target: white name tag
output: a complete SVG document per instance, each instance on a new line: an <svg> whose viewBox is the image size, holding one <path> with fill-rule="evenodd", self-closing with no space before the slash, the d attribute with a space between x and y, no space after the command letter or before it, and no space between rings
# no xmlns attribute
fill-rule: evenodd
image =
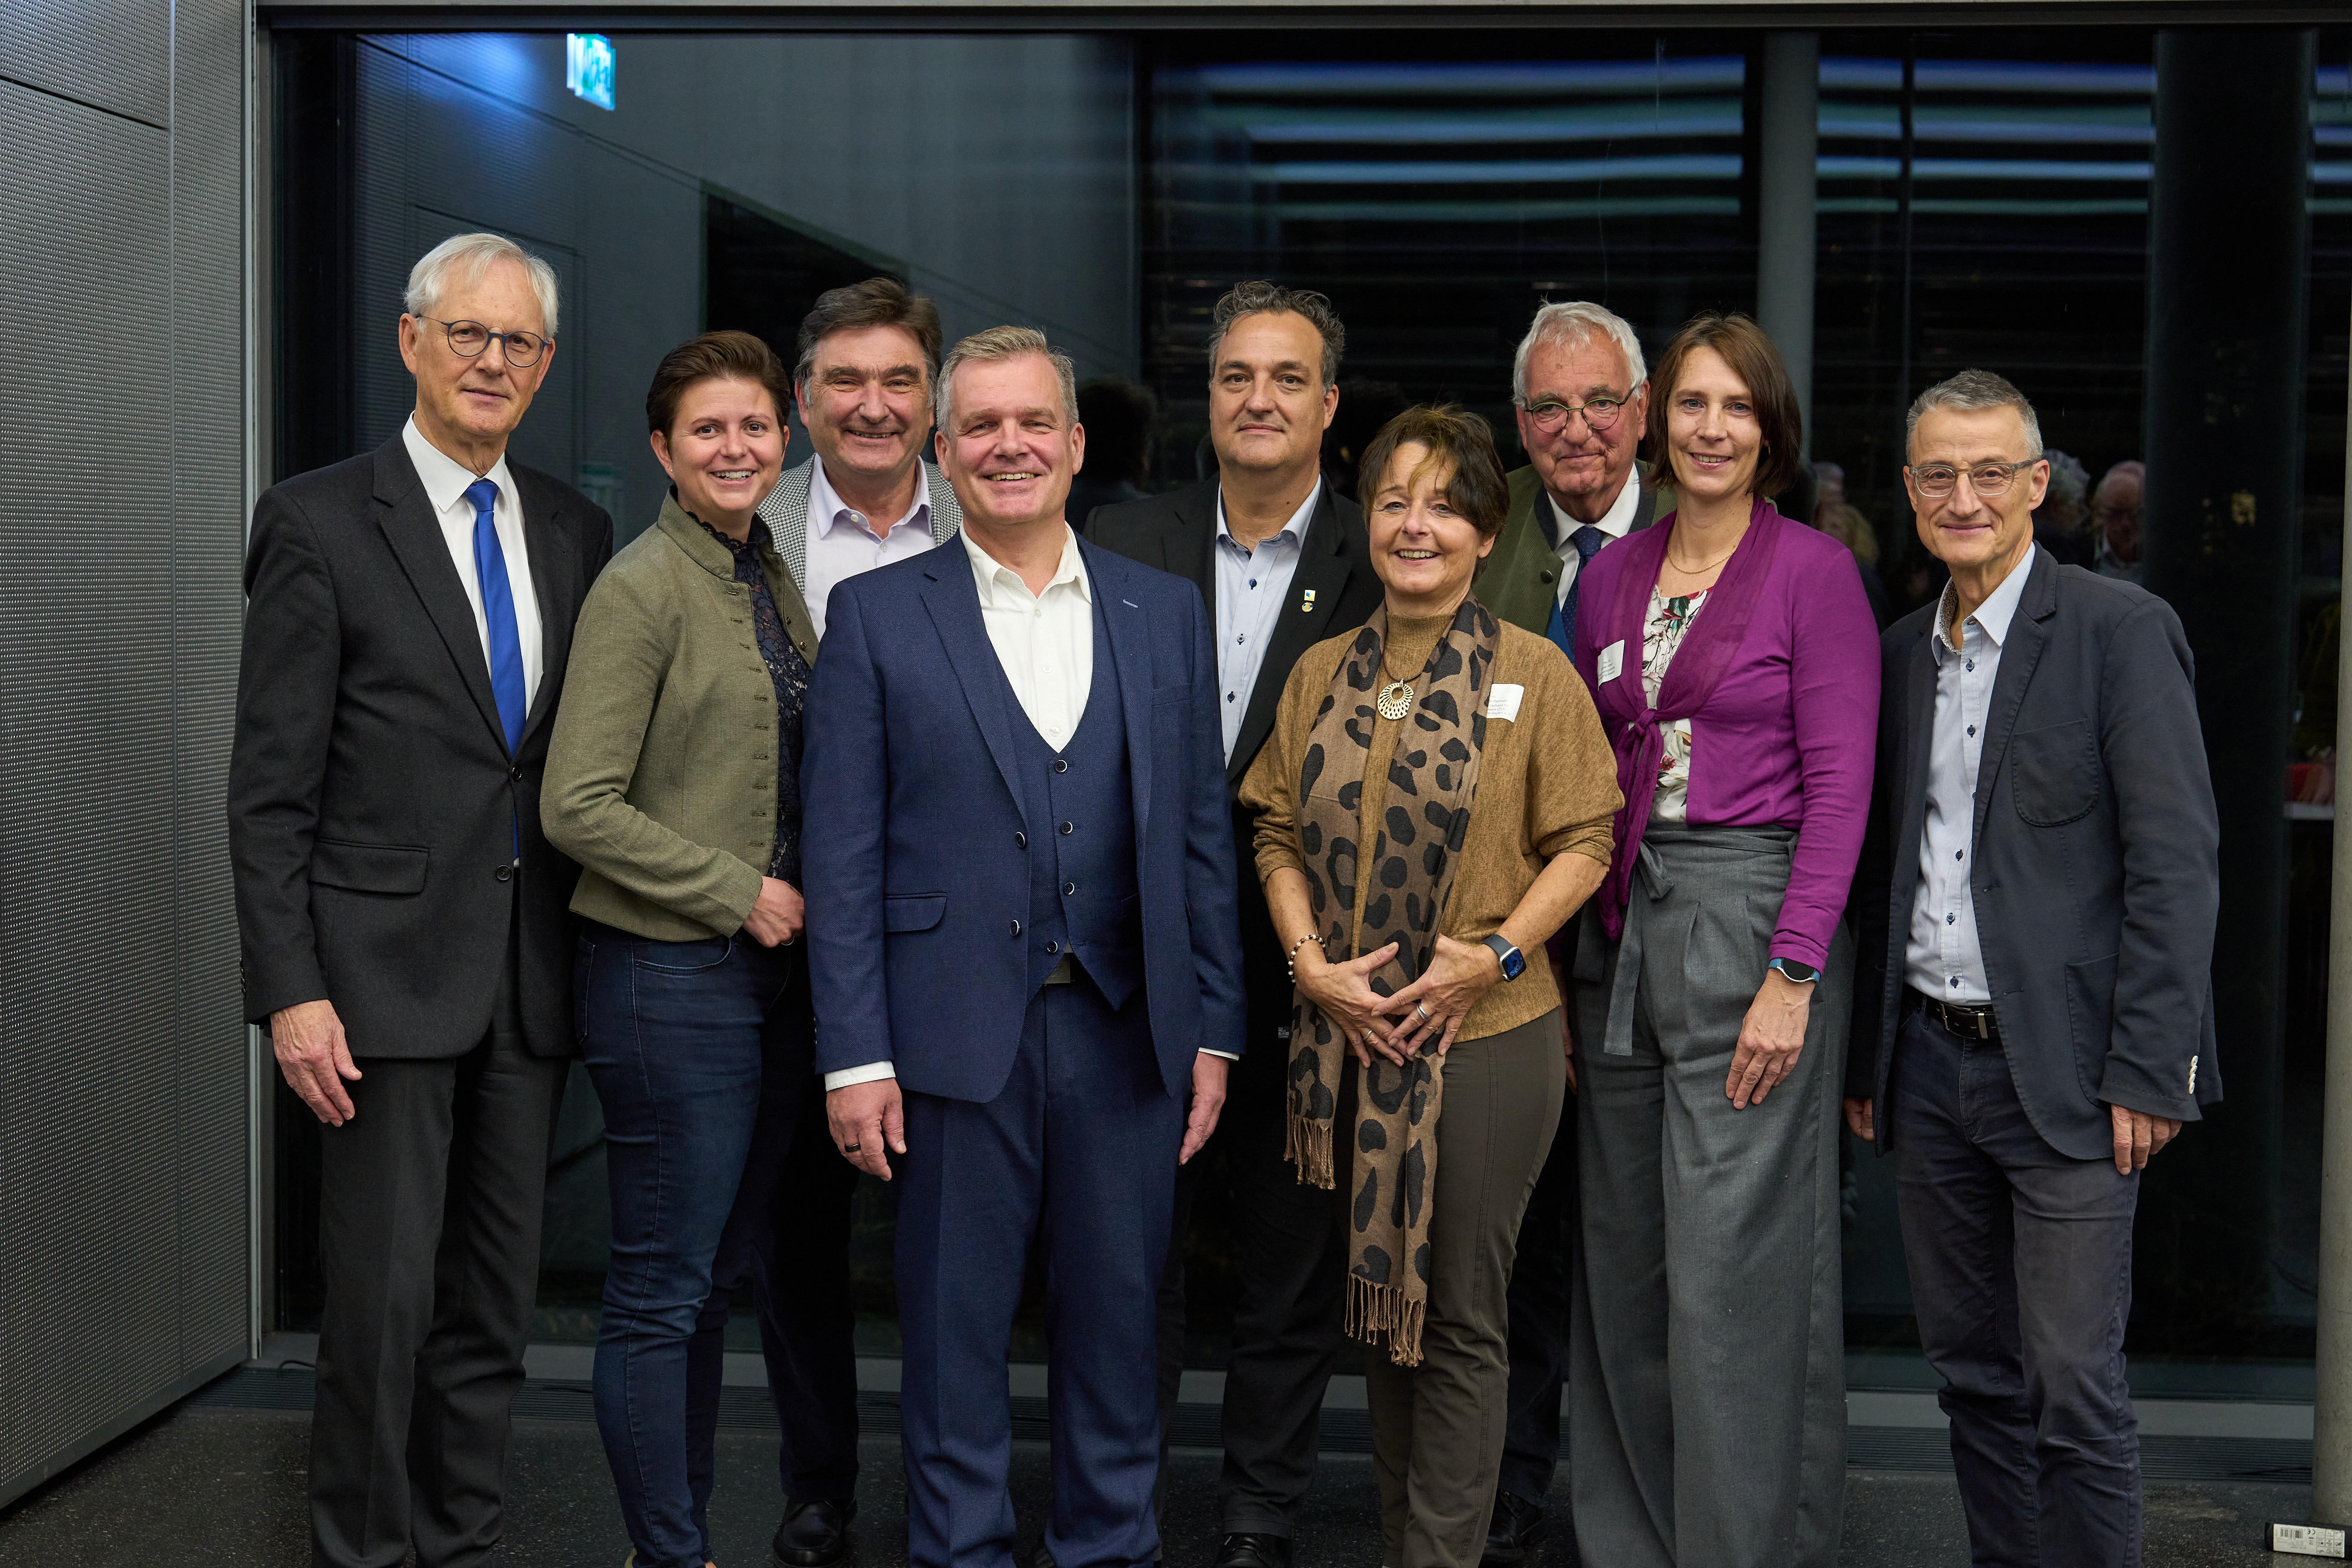
<svg viewBox="0 0 2352 1568"><path fill-rule="evenodd" d="M1598 659L1597 674L1600 683L1605 684L1617 678L1622 670L1625 644L1623 640L1619 640L1601 651Z"/></svg>
<svg viewBox="0 0 2352 1568"><path fill-rule="evenodd" d="M1515 720L1519 710L1524 692L1524 685L1497 684L1490 687L1486 706L1486 716L1489 720Z"/></svg>

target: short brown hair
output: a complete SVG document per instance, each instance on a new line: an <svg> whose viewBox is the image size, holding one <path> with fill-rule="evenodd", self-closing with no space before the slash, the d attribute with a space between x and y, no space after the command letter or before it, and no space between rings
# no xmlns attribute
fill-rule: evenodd
<svg viewBox="0 0 2352 1568"><path fill-rule="evenodd" d="M716 379L739 379L756 382L770 392L780 424L789 413L789 387L782 361L762 340L746 331L724 329L704 334L667 352L657 366L646 399L649 431L670 434L684 392L700 382Z"/></svg>
<svg viewBox="0 0 2352 1568"><path fill-rule="evenodd" d="M1457 511L1472 521L1484 539L1497 536L1506 519L1509 507L1508 487L1487 420L1455 404L1411 406L1389 421L1367 445L1359 470L1359 497L1370 508L1395 451L1404 444L1420 444L1428 449L1433 460L1450 461L1454 468L1444 486L1445 498Z"/></svg>
<svg viewBox="0 0 2352 1568"><path fill-rule="evenodd" d="M1682 370L1696 349L1712 349L1746 384L1761 430L1762 445L1753 486L1756 495L1776 497L1789 493L1799 477L1802 443L1802 417L1792 383L1780 353L1762 329L1746 314L1708 312L1692 319L1678 330L1653 371L1646 434L1655 460L1673 471L1667 423Z"/></svg>
<svg viewBox="0 0 2352 1568"><path fill-rule="evenodd" d="M793 385L804 392L813 371L819 344L826 337L838 331L895 326L913 335L922 350L929 382L937 382L944 339L939 311L932 299L914 294L900 279L880 276L824 292L801 324L797 340L798 358L792 378Z"/></svg>

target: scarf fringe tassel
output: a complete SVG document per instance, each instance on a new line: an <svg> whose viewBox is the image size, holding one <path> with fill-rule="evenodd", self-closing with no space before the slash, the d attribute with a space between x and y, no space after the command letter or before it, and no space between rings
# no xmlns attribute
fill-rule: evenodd
<svg viewBox="0 0 2352 1568"><path fill-rule="evenodd" d="M1287 1119L1285 1158L1297 1165L1299 1182L1328 1190L1335 1186L1332 1123L1319 1122L1294 1114Z"/></svg>
<svg viewBox="0 0 2352 1568"><path fill-rule="evenodd" d="M1425 1301L1410 1301L1401 1286L1378 1284L1352 1272L1347 1285L1344 1327L1349 1336L1375 1345L1385 1333L1391 1361L1399 1366L1415 1367L1422 1363L1421 1337L1425 1315Z"/></svg>

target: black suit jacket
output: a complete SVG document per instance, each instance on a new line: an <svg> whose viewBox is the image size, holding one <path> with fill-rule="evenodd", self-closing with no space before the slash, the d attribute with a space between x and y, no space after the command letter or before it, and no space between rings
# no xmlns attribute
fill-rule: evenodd
<svg viewBox="0 0 2352 1568"><path fill-rule="evenodd" d="M541 775L579 605L613 551L610 517L566 484L509 460L524 516L526 547L543 630L542 671L517 754L509 757L481 645L461 580L402 438L371 454L289 479L264 494L256 509L245 578L248 600L227 802L247 1018L258 1023L282 1007L323 998L335 1005L355 1057L429 1058L463 1054L486 1037L507 960L509 929L520 912L520 1006L529 1051L547 1057L573 1053L570 977L575 926L567 908L578 870L544 841L537 811ZM520 824L520 888L511 865Z"/></svg>
<svg viewBox="0 0 2352 1568"><path fill-rule="evenodd" d="M2221 1097L2210 967L2218 903L2218 821L2195 700L2192 659L2176 613L2147 591L2059 563L2037 547L2003 650L1989 708L1974 804L1972 895L1992 1005L2019 1096L2041 1136L2073 1158L2112 1155L2111 1104L2189 1122ZM1906 949L1918 879L1937 685L1933 603L1898 622L1883 635L1882 717L1872 827L1854 899L1863 931L1846 1093L1874 1099L1880 1147L1892 1141L1886 1099L1906 977Z"/></svg>
<svg viewBox="0 0 2352 1568"><path fill-rule="evenodd" d="M1283 689L1298 658L1316 643L1360 626L1382 601L1384 590L1371 569L1366 527L1358 503L1338 495L1326 481L1302 541L1300 559L1272 633L1225 770L1230 797L1270 735ZM1196 584L1216 626L1215 535L1218 481L1212 479L1163 496L1097 508L1089 520L1087 537L1100 548L1187 579ZM1235 803L1233 808L1248 1037L1253 1045L1266 1043L1288 1021L1292 988L1255 867L1255 815ZM1286 1060L1287 1052L1273 1050L1252 1053L1260 1059Z"/></svg>

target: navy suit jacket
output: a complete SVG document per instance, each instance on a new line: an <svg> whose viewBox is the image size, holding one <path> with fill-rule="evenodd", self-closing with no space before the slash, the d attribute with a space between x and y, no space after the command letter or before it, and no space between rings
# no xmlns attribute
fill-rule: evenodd
<svg viewBox="0 0 2352 1568"><path fill-rule="evenodd" d="M2189 1122L2221 1096L2210 970L2218 904L2218 822L2195 698L2192 660L2177 614L2147 591L2060 563L2035 549L1989 702L1974 805L1972 896L1994 1013L2017 1092L2034 1127L2051 1146L2076 1159L2103 1159L2112 1154L2111 1104ZM1853 900L1863 927L1846 1095L1873 1100L1879 1146L1892 1145L1888 1107L1924 824L1937 683L1932 602L1884 632L1878 797Z"/></svg>
<svg viewBox="0 0 2352 1568"><path fill-rule="evenodd" d="M906 1090L984 1103L1003 1089L1019 1047L1028 1000L1031 840L1052 828L1023 820L1014 726L1030 723L1003 682L965 548L954 540L923 555L845 580L829 596L825 638L807 699L803 771L803 879L820 1072L889 1061ZM1109 643L1091 679L1118 682L1129 748L1149 1020L1161 1077L1170 1093L1182 1093L1202 1048L1240 1054L1244 1038L1232 838L1225 792L1213 635L1192 584L1081 542L1078 546Z"/></svg>

